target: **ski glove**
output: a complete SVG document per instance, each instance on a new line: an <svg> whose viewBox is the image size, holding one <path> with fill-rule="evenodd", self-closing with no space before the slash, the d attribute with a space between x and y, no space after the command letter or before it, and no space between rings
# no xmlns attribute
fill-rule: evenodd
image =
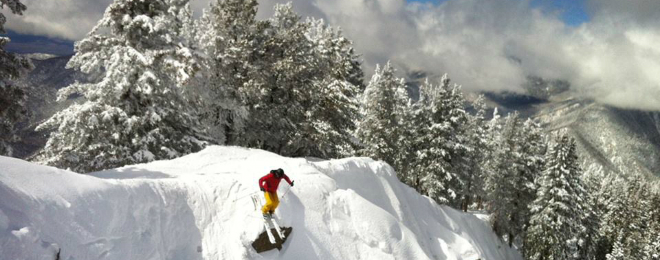
<svg viewBox="0 0 660 260"><path fill-rule="evenodd" d="M291 187L295 186L294 185L294 182L296 181L292 181L291 183Z"/></svg>
<svg viewBox="0 0 660 260"><path fill-rule="evenodd" d="M265 189L262 187L260 187L260 190L263 192L265 192Z"/></svg>

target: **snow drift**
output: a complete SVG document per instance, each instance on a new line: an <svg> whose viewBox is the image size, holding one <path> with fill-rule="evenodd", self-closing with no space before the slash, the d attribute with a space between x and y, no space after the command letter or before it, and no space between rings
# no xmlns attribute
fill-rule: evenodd
<svg viewBox="0 0 660 260"><path fill-rule="evenodd" d="M53 259L58 250L62 259L351 259L521 259L519 254L502 243L491 231L487 223L478 217L438 205L400 182L389 165L365 157L323 161L283 157L266 151L234 147L212 146L198 153L171 160L131 166L84 175L0 156L0 255L7 259ZM257 254L250 244L264 230L260 212L254 210L250 195L258 191L257 179L273 168L283 168L296 184L287 194L289 187L284 181L280 186L281 205L276 212L282 226L292 227L293 231L281 251L275 250Z"/></svg>

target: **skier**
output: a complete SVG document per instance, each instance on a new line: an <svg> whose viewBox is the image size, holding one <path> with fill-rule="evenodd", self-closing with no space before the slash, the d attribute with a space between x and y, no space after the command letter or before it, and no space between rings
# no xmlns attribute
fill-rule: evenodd
<svg viewBox="0 0 660 260"><path fill-rule="evenodd" d="M265 219L270 219L275 209L279 206L279 201L277 193L277 189L282 178L283 178L288 182L290 186L294 187L294 182L289 179L287 175L285 175L283 170L281 169L271 170L268 174L264 176L259 179L259 184L260 190L264 192L266 203L262 208L262 212Z"/></svg>

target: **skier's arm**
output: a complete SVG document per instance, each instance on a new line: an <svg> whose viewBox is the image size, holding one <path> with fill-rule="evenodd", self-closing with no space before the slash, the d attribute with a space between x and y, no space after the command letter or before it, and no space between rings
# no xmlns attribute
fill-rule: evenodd
<svg viewBox="0 0 660 260"><path fill-rule="evenodd" d="M283 176L283 177L289 184L289 185L293 186L293 183L285 173Z"/></svg>
<svg viewBox="0 0 660 260"><path fill-rule="evenodd" d="M265 180L268 175L266 175L262 177L259 180L259 186L262 191L264 189L264 185L263 184Z"/></svg>

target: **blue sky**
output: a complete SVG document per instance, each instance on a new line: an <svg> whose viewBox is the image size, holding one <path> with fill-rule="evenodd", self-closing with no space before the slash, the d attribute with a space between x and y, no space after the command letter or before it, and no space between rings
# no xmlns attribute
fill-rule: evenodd
<svg viewBox="0 0 660 260"><path fill-rule="evenodd" d="M546 12L558 12L563 21L567 24L573 26L577 26L589 20L589 17L586 11L585 6L585 0L532 0L531 6L535 8L539 8ZM438 4L447 0L406 0L409 2L416 2Z"/></svg>
<svg viewBox="0 0 660 260"><path fill-rule="evenodd" d="M532 0L532 7L537 7L547 12L559 12L560 16L565 23L572 26L576 26L588 21L589 20L589 16L586 10L585 0Z"/></svg>

